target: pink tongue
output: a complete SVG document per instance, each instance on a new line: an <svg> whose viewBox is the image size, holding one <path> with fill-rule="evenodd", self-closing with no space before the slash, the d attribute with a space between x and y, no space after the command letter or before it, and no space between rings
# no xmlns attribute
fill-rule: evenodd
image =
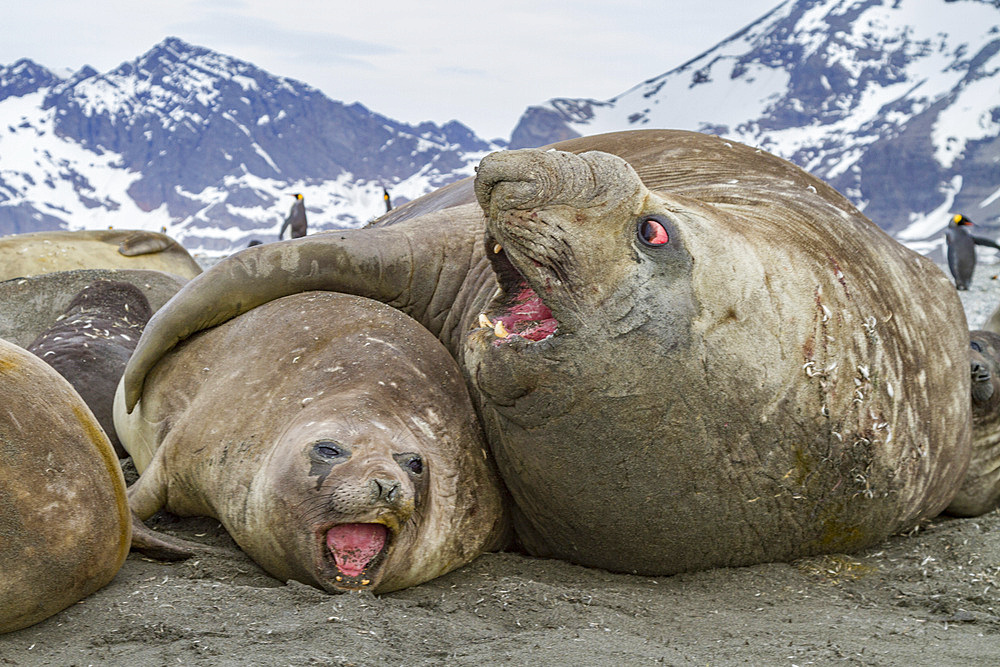
<svg viewBox="0 0 1000 667"><path fill-rule="evenodd" d="M371 560L380 553L386 543L387 529L383 524L362 523L344 524L335 526L328 531L326 539L327 546L334 556L338 569L345 575L351 577L359 576Z"/></svg>

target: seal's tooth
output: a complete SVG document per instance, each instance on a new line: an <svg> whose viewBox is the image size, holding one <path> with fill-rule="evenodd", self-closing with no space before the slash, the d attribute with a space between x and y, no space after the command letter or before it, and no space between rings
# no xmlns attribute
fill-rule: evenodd
<svg viewBox="0 0 1000 667"><path fill-rule="evenodd" d="M493 328L495 326L484 313L479 314L479 327Z"/></svg>
<svg viewBox="0 0 1000 667"><path fill-rule="evenodd" d="M494 332L497 337L504 338L508 337L510 335L503 324L502 320L497 320L494 326Z"/></svg>
<svg viewBox="0 0 1000 667"><path fill-rule="evenodd" d="M499 254L502 250L502 246L500 243L496 243L493 248L494 255L495 254Z"/></svg>

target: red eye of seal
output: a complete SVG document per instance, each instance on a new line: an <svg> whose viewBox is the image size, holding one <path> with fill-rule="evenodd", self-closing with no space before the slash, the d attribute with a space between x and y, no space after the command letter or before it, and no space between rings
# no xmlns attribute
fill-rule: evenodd
<svg viewBox="0 0 1000 667"><path fill-rule="evenodd" d="M638 238L645 244L651 246L661 246L666 245L669 241L669 235L664 225L659 221L654 218L648 218L641 220L638 226Z"/></svg>

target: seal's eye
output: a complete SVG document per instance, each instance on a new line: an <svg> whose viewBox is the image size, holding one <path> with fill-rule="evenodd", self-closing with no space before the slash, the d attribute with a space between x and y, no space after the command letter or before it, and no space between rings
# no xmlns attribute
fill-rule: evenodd
<svg viewBox="0 0 1000 667"><path fill-rule="evenodd" d="M649 246L657 247L666 245L669 241L669 235L663 223L655 218L649 217L641 220L638 225L638 237L641 242Z"/></svg>
<svg viewBox="0 0 1000 667"><path fill-rule="evenodd" d="M415 475L420 475L423 471L423 465L422 458L416 454L402 454L395 457L402 468Z"/></svg>
<svg viewBox="0 0 1000 667"><path fill-rule="evenodd" d="M974 350L981 353L983 352L982 346L977 342L975 341L970 341L970 347Z"/></svg>
<svg viewBox="0 0 1000 667"><path fill-rule="evenodd" d="M345 456L348 451L338 444L332 441L318 441L313 447L313 451L314 455L322 459L334 459Z"/></svg>

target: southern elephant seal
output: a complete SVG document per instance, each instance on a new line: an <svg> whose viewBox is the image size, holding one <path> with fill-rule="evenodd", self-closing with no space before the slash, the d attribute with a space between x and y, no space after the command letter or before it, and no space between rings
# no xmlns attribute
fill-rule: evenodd
<svg viewBox="0 0 1000 667"><path fill-rule="evenodd" d="M116 427L142 476L129 490L129 503L142 520L163 507L176 514L212 516L220 521L243 550L275 578L297 580L330 591L360 589L387 592L430 580L506 543L510 527L498 481L459 368L438 341L410 317L381 303L342 294L311 292L274 300L187 341L160 362L147 380L139 407L127 415L116 400Z"/></svg>
<svg viewBox="0 0 1000 667"><path fill-rule="evenodd" d="M101 588L115 576L129 552L131 524L123 475L111 446L92 414L68 382L35 356L6 341L0 339L0 574L0 633L16 630L43 620Z"/></svg>
<svg viewBox="0 0 1000 667"><path fill-rule="evenodd" d="M972 330L970 334L971 405L972 415L972 450L970 467L961 488L949 507L949 512L964 516L976 516L996 508L1000 501L1000 334L983 330Z"/></svg>
<svg viewBox="0 0 1000 667"><path fill-rule="evenodd" d="M188 280L179 276L158 271L135 269L84 269L71 271L63 271L22 278L17 278L0 282L0 337L12 342L21 347L26 347L65 312L73 298L85 287L99 280L122 281L131 283L141 290L154 311L167 302Z"/></svg>
<svg viewBox="0 0 1000 667"><path fill-rule="evenodd" d="M147 370L178 340L272 298L309 289L340 290L381 300L412 315L447 344L465 374L503 477L515 499L515 533L529 552L619 571L659 574L860 549L944 509L958 489L970 459L968 343L964 313L953 286L934 264L892 240L830 187L785 160L737 143L691 132L650 130L593 136L555 144L554 149L510 151L485 157L474 177L395 209L371 227L244 250L194 280L151 320L123 378L130 403L137 399Z"/></svg>
<svg viewBox="0 0 1000 667"><path fill-rule="evenodd" d="M124 281L97 280L78 292L52 326L37 336L26 349L43 360L70 382L89 407L109 438L119 458L128 456L115 433L112 414L114 395L127 361L139 340L142 330L152 313L148 299L139 287Z"/></svg>
<svg viewBox="0 0 1000 667"><path fill-rule="evenodd" d="M0 237L0 280L37 275L51 272L84 269L142 269L155 270L190 278L202 272L200 266L181 245L165 234L139 230L89 230L85 231L52 231L21 234Z"/></svg>

